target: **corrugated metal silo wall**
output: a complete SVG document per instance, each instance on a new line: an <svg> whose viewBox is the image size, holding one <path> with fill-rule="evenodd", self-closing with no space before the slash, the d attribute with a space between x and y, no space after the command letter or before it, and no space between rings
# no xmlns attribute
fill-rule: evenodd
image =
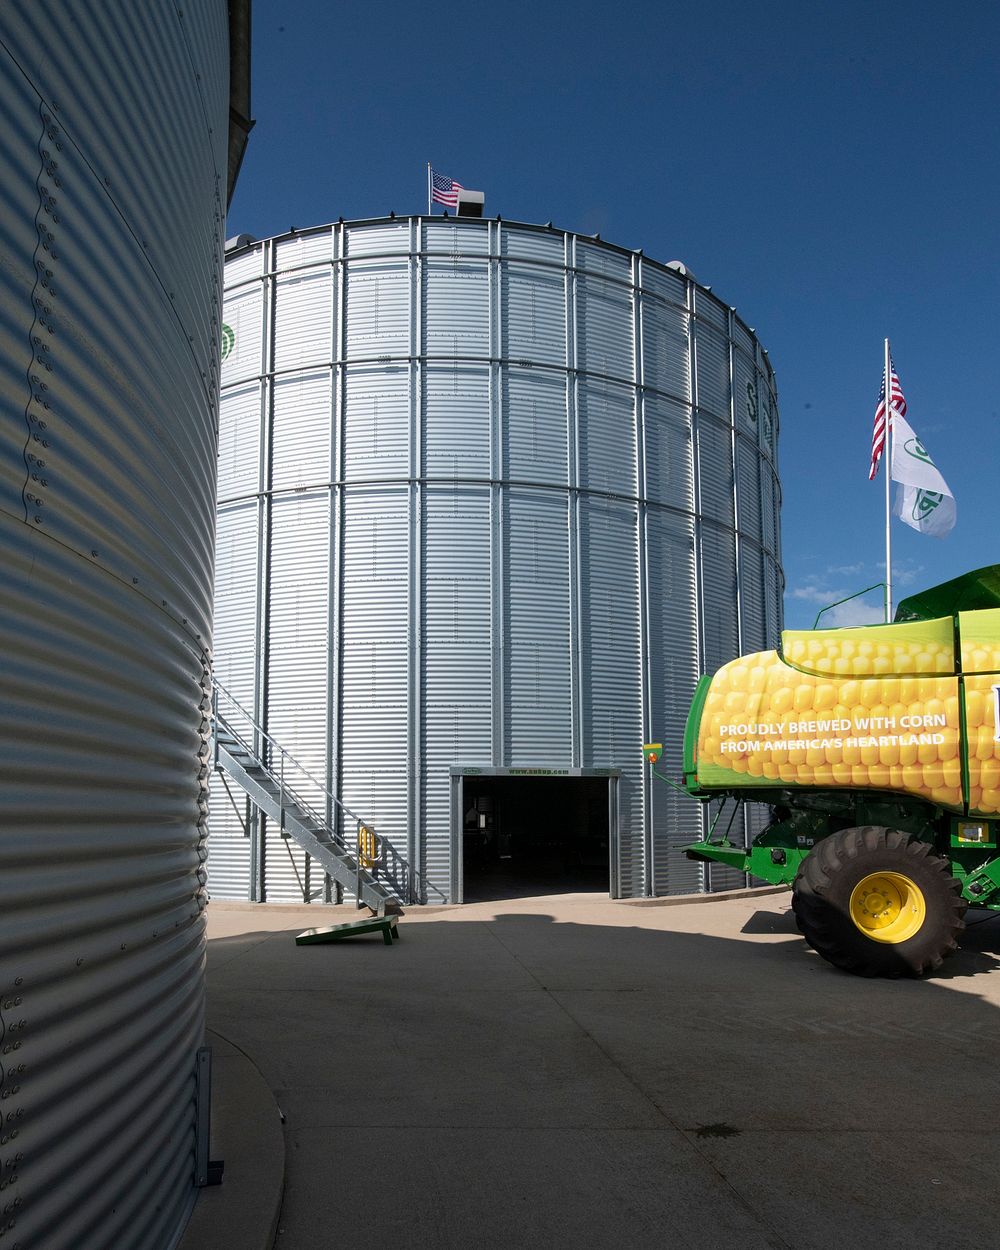
<svg viewBox="0 0 1000 1250"><path fill-rule="evenodd" d="M778 639L781 605L774 379L765 352L735 314L686 276L635 254L556 230L507 223L412 219L344 224L280 237L234 253L227 261L225 316L234 345L222 368L216 664L219 677L289 750L395 842L417 899L455 897L449 770L457 766L620 769L617 891L627 896L722 887L732 880L719 871L711 882L675 849L700 829L699 807L643 776L641 744L652 736L665 742L667 770L678 775L684 718L699 671ZM216 786L213 797L209 888L220 896L278 899L331 896L294 845L247 836L246 804Z"/></svg>
<svg viewBox="0 0 1000 1250"><path fill-rule="evenodd" d="M219 310L228 116L228 18L223 0L108 2L65 5L7 4L0 16L2 199L0 218L0 565L0 653L4 696L0 703L0 1219L10 1241L27 1248L164 1247L172 1244L194 1200L194 1069L203 1029L204 868Z"/></svg>

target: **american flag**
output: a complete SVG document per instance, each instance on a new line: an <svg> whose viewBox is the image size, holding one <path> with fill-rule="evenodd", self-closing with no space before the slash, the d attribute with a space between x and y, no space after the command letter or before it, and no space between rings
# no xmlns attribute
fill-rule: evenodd
<svg viewBox="0 0 1000 1250"><path fill-rule="evenodd" d="M432 202L436 202L452 208L457 207L458 199L458 192L463 189L462 184L432 170Z"/></svg>
<svg viewBox="0 0 1000 1250"><path fill-rule="evenodd" d="M878 470L879 463L884 451L887 437L885 391L885 380L883 375L874 419L869 480L874 480ZM907 406L895 368L890 356L890 387L891 393L890 410L905 418Z"/></svg>

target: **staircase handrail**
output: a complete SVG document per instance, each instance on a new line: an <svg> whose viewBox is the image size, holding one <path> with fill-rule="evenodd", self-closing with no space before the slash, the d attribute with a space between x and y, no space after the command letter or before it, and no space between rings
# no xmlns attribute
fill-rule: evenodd
<svg viewBox="0 0 1000 1250"><path fill-rule="evenodd" d="M342 812L359 824L371 829L371 824L356 814L300 763L267 731L266 731L213 674L213 715L217 722L222 719L231 733L252 756L257 754L255 747L246 741L227 717L220 713L218 695L222 694L248 723L253 731L296 770L302 774L327 798ZM311 803L293 789L288 783L283 781L283 789L311 816L325 828L346 848L346 841L342 838L337 838L334 830L330 828L325 816L319 813ZM376 839L381 840L381 835L376 834ZM268 766L273 769L273 762Z"/></svg>

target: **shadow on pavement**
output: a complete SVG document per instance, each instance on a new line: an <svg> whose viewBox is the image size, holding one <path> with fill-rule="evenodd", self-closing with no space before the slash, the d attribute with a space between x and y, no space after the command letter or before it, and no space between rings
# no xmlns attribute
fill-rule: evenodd
<svg viewBox="0 0 1000 1250"><path fill-rule="evenodd" d="M483 908L424 917L412 913L400 926L401 941L389 949L379 941L295 948L293 934L310 922L290 918L287 929L214 938L209 944L209 1025L252 1056L286 1114L287 1184L277 1246L283 1250L313 1250L364 1232L429 1249L537 1245L795 1247L796 1250L876 1242L881 1247L973 1246L995 1244L995 1210L987 1177L1000 1171L1000 1136L983 1113L996 1103L997 959L968 940L996 942L1000 927L972 931L946 967L953 981L871 981L837 972L807 949L783 910L747 912L746 902L644 912L641 928L630 913L552 901L552 912L485 914ZM695 926L729 927L722 936L691 931Z"/></svg>

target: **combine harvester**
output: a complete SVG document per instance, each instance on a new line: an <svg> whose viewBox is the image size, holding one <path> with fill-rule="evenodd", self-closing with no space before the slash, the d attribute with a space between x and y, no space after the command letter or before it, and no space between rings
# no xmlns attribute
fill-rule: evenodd
<svg viewBox="0 0 1000 1250"><path fill-rule="evenodd" d="M709 836L685 849L690 858L729 865L767 882L792 885L794 915L809 945L835 966L866 976L922 975L937 969L956 944L969 903L1000 911L1000 564L964 575L902 601L891 624L858 628L784 632L780 650L743 656L700 680L689 715L684 742L684 784L688 793L704 801L727 798L771 804L774 818L748 849ZM655 763L657 748L645 750Z"/></svg>

